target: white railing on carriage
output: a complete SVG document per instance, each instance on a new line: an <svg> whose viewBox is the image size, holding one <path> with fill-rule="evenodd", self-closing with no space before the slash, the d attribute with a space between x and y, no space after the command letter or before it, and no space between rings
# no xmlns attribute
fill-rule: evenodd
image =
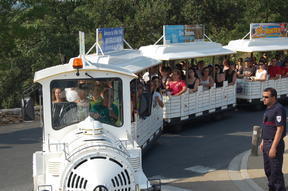
<svg viewBox="0 0 288 191"><path fill-rule="evenodd" d="M249 101L251 101L257 99L262 99L262 93L265 88L270 87L275 88L279 97L283 95L287 95L288 93L288 78L282 78L280 79L275 80L259 81L250 81L243 79L237 79L237 99L243 99Z"/></svg>
<svg viewBox="0 0 288 191"><path fill-rule="evenodd" d="M150 115L144 118L140 118L137 114L135 122L132 122L132 128L131 133L133 138L138 144L140 146L143 148L146 146L149 141L150 141L162 131L163 127L163 109L157 105L157 106L154 107L152 103L151 113Z"/></svg>
<svg viewBox="0 0 288 191"><path fill-rule="evenodd" d="M216 109L221 109L219 110L227 109L228 106L231 105L235 106L236 102L236 84L228 86L227 82L225 80L223 87L219 87L217 88L213 87L208 90L203 90L202 86L199 86L198 91L193 93L186 92L180 96L163 96L164 105L163 112L163 118L168 121L171 119L180 117L181 121L190 118L191 115L195 114L195 117L200 116L205 112L212 113L216 111Z"/></svg>

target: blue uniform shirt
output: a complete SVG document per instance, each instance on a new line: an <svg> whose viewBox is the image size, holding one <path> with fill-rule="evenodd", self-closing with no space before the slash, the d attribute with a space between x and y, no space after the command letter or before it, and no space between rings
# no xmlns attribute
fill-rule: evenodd
<svg viewBox="0 0 288 191"><path fill-rule="evenodd" d="M284 130L282 136L282 138L285 137L286 133L286 111L284 107L280 104L277 102L269 108L267 108L264 114L263 123L262 134L262 138L266 140L270 140L274 139L275 134L277 129L277 126L284 126Z"/></svg>

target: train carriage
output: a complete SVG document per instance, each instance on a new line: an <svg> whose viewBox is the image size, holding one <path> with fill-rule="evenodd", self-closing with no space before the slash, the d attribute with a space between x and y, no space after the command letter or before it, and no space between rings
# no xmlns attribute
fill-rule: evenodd
<svg viewBox="0 0 288 191"><path fill-rule="evenodd" d="M283 51L288 50L287 25L286 27L280 23L251 23L250 26L250 31L244 38L237 40L231 40L225 48L238 52L245 53L249 53L253 56L253 53L262 52L279 51ZM268 87L272 87L276 89L278 93L278 98L282 97L286 97L288 94L288 79L286 78L278 79L271 79L264 81L253 81L249 79L237 79L237 98L240 102L257 103L261 101L262 97L262 93L264 89ZM244 39L249 35L251 37L248 39ZM262 27L262 31L257 29ZM282 35L282 27L284 33ZM273 33L270 32L273 31Z"/></svg>
<svg viewBox="0 0 288 191"><path fill-rule="evenodd" d="M136 118L132 123L130 82L137 77L136 73L153 66L158 65L161 61L143 56L139 50L123 49L103 54L82 54L78 57L71 58L69 63L44 69L35 73L34 82L41 84L43 95L43 150L33 153L33 175L35 191L93 191L97 190L106 191L117 191L152 190L152 186L143 172L141 148L145 147L156 137L161 133L163 126L163 113L161 109L156 107L151 109L151 115L143 119Z"/></svg>
<svg viewBox="0 0 288 191"><path fill-rule="evenodd" d="M188 119L192 119L200 116L217 112L233 108L236 103L236 85L229 86L225 81L223 87L216 88L215 86L207 90L203 90L201 86L199 86L198 91L194 93L190 93L187 91L183 94L179 96L163 95L164 104L163 113L164 125L173 126L177 129L177 128L181 129L181 122ZM223 56L233 54L236 52L223 48L221 44L213 42L208 42L203 40L199 41L184 43L178 43L158 45L157 44L139 47L144 56L145 56L160 60L164 63L170 64L187 59L194 59L207 57Z"/></svg>

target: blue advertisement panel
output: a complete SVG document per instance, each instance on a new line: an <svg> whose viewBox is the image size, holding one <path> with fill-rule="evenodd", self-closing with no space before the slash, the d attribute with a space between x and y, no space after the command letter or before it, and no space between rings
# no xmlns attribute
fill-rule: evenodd
<svg viewBox="0 0 288 191"><path fill-rule="evenodd" d="M124 47L124 29L121 27L117 28L98 28L96 31L97 37L97 41L101 48L104 54L105 53L112 51L122 50Z"/></svg>
<svg viewBox="0 0 288 191"><path fill-rule="evenodd" d="M163 28L164 40L164 44L181 43L189 42L200 41L204 39L204 29L203 25L164 25Z"/></svg>
<svg viewBox="0 0 288 191"><path fill-rule="evenodd" d="M288 24L286 23L254 23L250 24L250 37L251 39L260 38L275 38L284 37L288 37Z"/></svg>

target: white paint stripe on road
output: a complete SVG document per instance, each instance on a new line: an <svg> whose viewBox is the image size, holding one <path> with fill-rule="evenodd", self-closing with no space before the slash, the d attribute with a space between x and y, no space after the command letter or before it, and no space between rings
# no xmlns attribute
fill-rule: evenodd
<svg viewBox="0 0 288 191"><path fill-rule="evenodd" d="M217 169L212 168L199 165L195 166L194 166L187 168L185 168L185 170L194 172L202 174L206 174L206 173L215 171Z"/></svg>
<svg viewBox="0 0 288 191"><path fill-rule="evenodd" d="M161 191L193 191L191 190L185 189L173 186L167 185L162 185L161 187Z"/></svg>

